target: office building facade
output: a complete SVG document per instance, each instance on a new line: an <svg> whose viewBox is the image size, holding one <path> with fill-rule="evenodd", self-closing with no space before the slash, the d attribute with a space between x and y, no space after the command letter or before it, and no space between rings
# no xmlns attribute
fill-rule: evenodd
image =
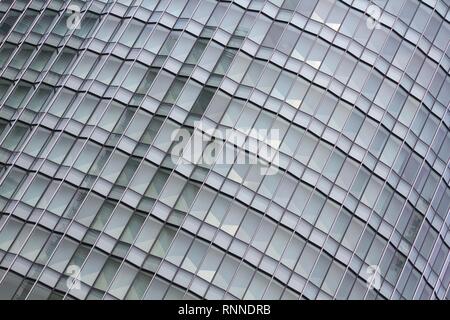
<svg viewBox="0 0 450 320"><path fill-rule="evenodd" d="M449 2L440 0L244 0L226 1L204 0L1 0L0 13L0 299L448 299L450 276L450 155Z"/></svg>

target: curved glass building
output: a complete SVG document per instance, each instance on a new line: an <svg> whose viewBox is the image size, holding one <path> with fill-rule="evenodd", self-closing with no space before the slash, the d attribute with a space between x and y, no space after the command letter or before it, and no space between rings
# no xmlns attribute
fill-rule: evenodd
<svg viewBox="0 0 450 320"><path fill-rule="evenodd" d="M450 99L449 0L87 0L1 0L0 13L0 299L448 299L450 276Z"/></svg>

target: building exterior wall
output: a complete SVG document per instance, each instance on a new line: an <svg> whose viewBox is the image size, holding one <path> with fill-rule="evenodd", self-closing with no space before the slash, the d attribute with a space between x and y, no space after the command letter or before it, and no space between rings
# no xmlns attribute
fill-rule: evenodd
<svg viewBox="0 0 450 320"><path fill-rule="evenodd" d="M448 1L394 0L237 0L232 2L209 0L91 0L85 1L1 0L0 13L0 299L445 299L449 298L450 194L450 106Z"/></svg>

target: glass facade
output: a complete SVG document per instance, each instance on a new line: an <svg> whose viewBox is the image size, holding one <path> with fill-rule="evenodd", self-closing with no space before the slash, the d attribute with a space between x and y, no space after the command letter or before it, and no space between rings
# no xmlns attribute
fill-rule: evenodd
<svg viewBox="0 0 450 320"><path fill-rule="evenodd" d="M0 299L448 299L450 295L450 49L449 0L88 0L1 0L0 13ZM202 141L200 152L213 150L211 162L174 152L180 140L198 138ZM269 132L277 132L277 139L268 139ZM220 154L227 154L225 161L218 161ZM260 147L271 151L261 155Z"/></svg>

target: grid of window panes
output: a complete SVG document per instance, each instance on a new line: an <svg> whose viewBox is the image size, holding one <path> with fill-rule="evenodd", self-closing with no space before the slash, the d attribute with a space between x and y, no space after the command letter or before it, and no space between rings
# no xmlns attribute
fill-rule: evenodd
<svg viewBox="0 0 450 320"><path fill-rule="evenodd" d="M1 0L0 13L0 299L448 299L450 276L450 107L449 1L441 0L93 0ZM183 127L193 136L202 134L217 150L256 160L256 164L190 162L171 159L172 132ZM264 138L249 136L250 129L277 129L281 140L267 144L280 161L262 157L243 144L235 144L212 131L198 129L194 122L201 120L207 129L231 129L244 140ZM378 266L382 280L375 289L367 285L369 266ZM69 281L75 266L80 271L78 283ZM275 174L260 174L273 168Z"/></svg>

